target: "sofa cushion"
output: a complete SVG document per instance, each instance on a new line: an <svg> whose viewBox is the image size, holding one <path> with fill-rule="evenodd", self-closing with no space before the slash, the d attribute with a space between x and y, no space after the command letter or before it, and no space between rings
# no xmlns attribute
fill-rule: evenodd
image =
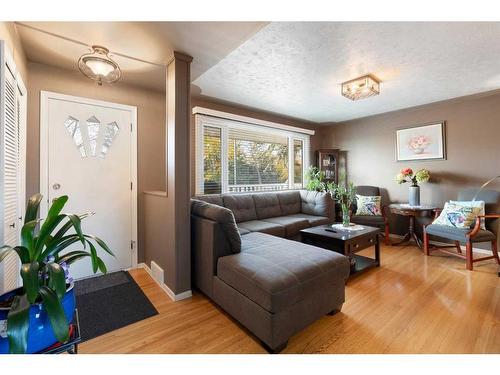
<svg viewBox="0 0 500 375"><path fill-rule="evenodd" d="M277 194L281 210L282 215L288 215L297 214L301 212L301 200L300 193L297 189L296 191L291 191L281 192Z"/></svg>
<svg viewBox="0 0 500 375"><path fill-rule="evenodd" d="M237 223L245 221L256 220L257 216L253 197L249 194L239 195L241 194L228 194L222 196L223 202L225 207L229 209L233 212L235 219Z"/></svg>
<svg viewBox="0 0 500 375"><path fill-rule="evenodd" d="M252 233L248 230L240 227L238 227L238 229L240 236L243 235L250 233Z"/></svg>
<svg viewBox="0 0 500 375"><path fill-rule="evenodd" d="M300 230L311 227L307 219L290 216L278 216L280 217L269 218L262 220L264 221L274 223L281 225L285 227L285 237L289 238L295 236Z"/></svg>
<svg viewBox="0 0 500 375"><path fill-rule="evenodd" d="M432 224L427 226L425 230L428 234L436 236L447 239L454 240L462 242L466 242L466 234L471 231L471 228L458 228L446 225ZM472 242L486 242L495 240L496 238L495 234L490 231L486 230L479 230L476 236L472 238Z"/></svg>
<svg viewBox="0 0 500 375"><path fill-rule="evenodd" d="M285 227L281 225L274 223L264 221L256 220L247 221L238 223L238 227L251 232L261 232L280 237L285 237Z"/></svg>
<svg viewBox="0 0 500 375"><path fill-rule="evenodd" d="M231 252L236 253L240 252L241 248L241 240L240 233L236 224L233 213L229 209L213 204L193 199L191 201L191 214L217 222L230 246Z"/></svg>
<svg viewBox="0 0 500 375"><path fill-rule="evenodd" d="M330 288L336 284L344 284L349 274L349 263L348 258L335 252L289 240L279 238L260 233L250 233L243 237L243 251L238 254L231 255L219 258L217 265L217 276L223 281L269 312L278 313L297 303L318 290Z"/></svg>
<svg viewBox="0 0 500 375"><path fill-rule="evenodd" d="M205 195L199 195L194 197L194 199L221 206L224 206L222 198L223 197L219 194L207 194Z"/></svg>
<svg viewBox="0 0 500 375"><path fill-rule="evenodd" d="M287 216L306 220L309 222L310 226L316 226L330 223L332 220L328 217L311 215L302 213L298 213L300 214L289 215Z"/></svg>
<svg viewBox="0 0 500 375"><path fill-rule="evenodd" d="M253 196L257 217L259 220L268 218L273 217L281 216L282 215L278 198L276 193L261 193L259 194L254 194Z"/></svg>
<svg viewBox="0 0 500 375"><path fill-rule="evenodd" d="M307 214L317 216L329 217L333 217L333 201L329 193L312 191L300 190L301 200L301 212Z"/></svg>

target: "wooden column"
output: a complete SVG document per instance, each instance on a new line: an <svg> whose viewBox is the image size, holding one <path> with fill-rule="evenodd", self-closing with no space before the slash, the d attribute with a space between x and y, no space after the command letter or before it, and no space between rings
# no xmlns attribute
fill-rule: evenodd
<svg viewBox="0 0 500 375"><path fill-rule="evenodd" d="M174 56L168 64L166 78L167 137L166 141L167 163L167 194L168 210L165 228L169 236L168 241L168 253L164 279L167 286L180 298L189 296L191 288L190 261L190 64L193 57L174 51Z"/></svg>

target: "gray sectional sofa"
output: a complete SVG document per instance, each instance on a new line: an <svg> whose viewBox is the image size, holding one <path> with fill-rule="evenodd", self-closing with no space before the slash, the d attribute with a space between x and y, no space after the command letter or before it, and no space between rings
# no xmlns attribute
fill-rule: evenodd
<svg viewBox="0 0 500 375"><path fill-rule="evenodd" d="M349 272L349 260L342 255L299 242L301 229L333 221L334 205L330 197L323 193L300 191L288 191L271 193L207 195L195 197L191 203L193 277L194 285L258 337L271 352L278 352L286 346L289 337L301 330L322 316L340 310L345 299L344 288Z"/></svg>

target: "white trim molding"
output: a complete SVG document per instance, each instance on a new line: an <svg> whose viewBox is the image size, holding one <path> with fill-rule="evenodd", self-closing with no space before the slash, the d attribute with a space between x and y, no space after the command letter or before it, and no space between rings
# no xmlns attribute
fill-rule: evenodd
<svg viewBox="0 0 500 375"><path fill-rule="evenodd" d="M150 268L147 264L143 263L139 263L136 268L141 268L145 270L149 275L157 284L168 296L171 299L175 302L178 301L192 297L192 291L190 290L177 294L174 293L166 284L161 282L154 278L152 272Z"/></svg>
<svg viewBox="0 0 500 375"><path fill-rule="evenodd" d="M235 114L211 109L197 106L192 109L192 115L201 114L206 115L214 117L246 123L253 125L258 125L267 127L277 129L285 130L298 133L303 133L309 135L315 135L315 130L297 127L264 120L257 119L250 117Z"/></svg>
<svg viewBox="0 0 500 375"><path fill-rule="evenodd" d="M294 141L298 141L302 142L303 157L302 164L302 184L305 184L305 174L306 170L310 165L310 135L296 130L300 128L289 127L285 128L275 127L265 127L259 123L260 121L245 116L246 122L242 122L238 120L205 114L203 114L198 111L195 116L195 195L204 194L204 128L208 127L220 129L221 141L221 181L222 193L230 192L228 188L228 157L227 153L228 147L228 134L230 129L235 129L262 134L272 134L288 138L288 162L289 174L287 190L300 188L294 184L294 165L293 163ZM194 107L193 114L196 109L201 107Z"/></svg>
<svg viewBox="0 0 500 375"><path fill-rule="evenodd" d="M139 250L138 245L138 210L137 206L138 202L138 193L137 189L138 185L137 174L137 140L138 136L137 129L137 107L128 105L81 97L63 94L47 91L40 91L40 158L39 162L40 168L40 193L47 199L43 199L40 206L40 216L42 217L47 214L49 204L48 199L49 193L49 173L48 169L49 165L49 126L48 109L49 99L53 99L85 104L128 111L131 113L131 144L130 167L130 176L132 184L131 195L131 213L132 217L131 238L132 243L131 256L131 267L137 267Z"/></svg>

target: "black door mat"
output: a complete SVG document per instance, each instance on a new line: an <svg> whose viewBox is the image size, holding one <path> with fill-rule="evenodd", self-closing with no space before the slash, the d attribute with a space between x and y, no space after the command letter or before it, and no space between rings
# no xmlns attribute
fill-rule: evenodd
<svg viewBox="0 0 500 375"><path fill-rule="evenodd" d="M127 271L119 271L104 275L76 281L75 286L76 306L78 309L82 341L86 341L109 332L158 314L158 312Z"/></svg>

